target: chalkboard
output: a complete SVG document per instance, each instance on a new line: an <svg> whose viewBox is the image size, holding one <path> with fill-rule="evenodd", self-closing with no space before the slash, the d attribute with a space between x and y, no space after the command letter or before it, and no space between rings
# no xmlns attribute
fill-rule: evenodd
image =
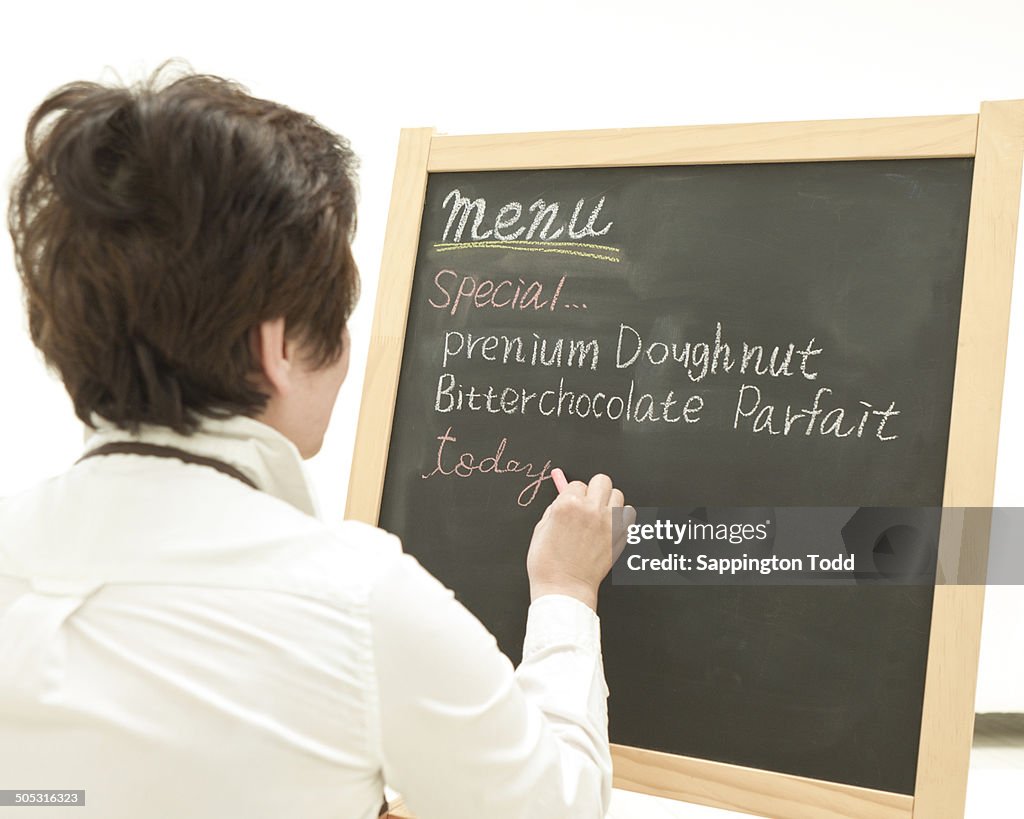
<svg viewBox="0 0 1024 819"><path fill-rule="evenodd" d="M576 478L607 471L636 506L941 506L973 163L969 158L883 161L589 169L433 174L428 183L380 521L482 621L514 661L520 656L529 596L524 560L532 528L555 492L551 480L532 488L545 462L561 466ZM600 606L612 742L910 794L914 790L932 588L760 588L619 586L608 581L602 590ZM859 420L864 406L896 409L881 436L756 432L750 417L733 427L742 385L756 385L764 405L805 407L824 386L830 403ZM716 338L736 356L741 345L819 350L794 377L723 371L724 355L711 374ZM570 400L522 403L522 391L559 390L563 393L634 395L629 420L570 413ZM483 462L505 440L497 470L511 459L533 467L522 472L450 474L464 452ZM710 365L675 360L684 343L708 345ZM702 400L698 421L687 422L682 409L694 394ZM469 402L472 387L482 394L493 386L498 400ZM634 411L643 394L653 395L654 414ZM537 213L552 205L531 240L525 239ZM659 407L671 390L678 403L666 413Z"/></svg>
<svg viewBox="0 0 1024 819"><path fill-rule="evenodd" d="M973 117L928 126L960 129L944 153L933 140L873 154L870 135L844 158L780 161L772 139L762 141L772 161L606 162L575 168L618 137L609 131L549 167L510 139L486 154L477 143L451 143L481 170L449 171L424 148L422 189L395 187L392 213L421 202L414 229L389 235L388 245L409 247L405 260L385 258L385 269L410 265L407 289L381 285L377 322L402 329L394 380L367 375L387 403L364 401L360 430L387 429L386 462L379 447L354 460L355 508L391 532L482 621L514 663L519 661L529 598L525 559L533 527L555 492L549 469L559 465L574 479L606 471L637 507L941 507L949 495L949 457L964 458L963 433L951 436L955 406L961 425L983 415L956 391L972 218L978 218ZM929 642L952 605L931 586L625 586L608 580L601 590L600 610L612 742L617 745L798 777L891 794L891 815L910 815L928 780L949 761L918 771L924 735L932 758L944 729L924 715L947 687ZM742 798L709 796L720 783L678 789L679 797L788 815L781 804ZM395 336L376 332L381 361L393 354ZM656 774L639 788L675 795ZM994 441L985 443L982 474L994 466ZM946 701L961 710L970 697L959 687ZM991 315L995 353L1005 323ZM930 804L939 804L942 785L929 786ZM986 323L973 313L969 334Z"/></svg>

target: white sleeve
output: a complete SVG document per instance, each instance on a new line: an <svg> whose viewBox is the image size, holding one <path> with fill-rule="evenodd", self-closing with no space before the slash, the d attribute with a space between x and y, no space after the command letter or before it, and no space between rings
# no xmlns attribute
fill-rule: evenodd
<svg viewBox="0 0 1024 819"><path fill-rule="evenodd" d="M484 626L411 556L403 553L380 578L369 596L379 714L379 751L386 783L401 793L418 819L598 819L606 814L611 795L611 763L607 732L606 688L600 649L599 619L589 607L569 596L542 596L529 607L522 665L516 671Z"/></svg>

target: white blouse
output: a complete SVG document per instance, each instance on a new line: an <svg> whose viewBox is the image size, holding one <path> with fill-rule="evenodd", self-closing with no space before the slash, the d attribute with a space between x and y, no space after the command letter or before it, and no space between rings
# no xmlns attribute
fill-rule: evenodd
<svg viewBox="0 0 1024 819"><path fill-rule="evenodd" d="M85 789L85 809L36 807L32 816L124 818L283 817L370 819L377 816L384 782L401 792L419 819L537 819L604 816L612 793L606 698L597 615L575 598L549 594L530 605L522 663L515 670L484 626L386 532L354 521L332 528L319 519L300 456L289 440L255 419L207 420L198 434L186 437L152 426L134 437L103 422L86 449L126 439L172 446L224 461L242 471L262 492L214 469L173 459L121 454L91 458L18 496L0 500L0 789Z"/></svg>

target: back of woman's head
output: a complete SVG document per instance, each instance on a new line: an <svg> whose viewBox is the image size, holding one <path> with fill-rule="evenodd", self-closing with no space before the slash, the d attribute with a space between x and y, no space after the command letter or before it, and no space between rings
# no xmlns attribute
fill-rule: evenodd
<svg viewBox="0 0 1024 819"><path fill-rule="evenodd" d="M305 115L278 104L249 96L241 86L217 77L189 74L166 83L160 70L150 80L130 87L77 82L56 90L35 110L26 129L26 166L12 189L8 220L24 289L31 338L63 379L79 417L88 423L94 412L129 430L142 423L167 425L183 433L195 430L201 416L256 415L265 407L253 334L261 321L284 317L289 334L301 343L315 366L324 366L341 356L344 326L357 298L358 276L349 246L355 226L355 159L346 141Z"/></svg>

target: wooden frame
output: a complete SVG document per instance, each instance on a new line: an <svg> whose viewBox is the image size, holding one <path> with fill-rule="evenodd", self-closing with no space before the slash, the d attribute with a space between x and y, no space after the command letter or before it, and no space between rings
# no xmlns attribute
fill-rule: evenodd
<svg viewBox="0 0 1024 819"><path fill-rule="evenodd" d="M979 115L972 115L444 137L427 128L402 130L348 496L347 516L376 524L379 512L428 172L508 169L955 157L974 157L975 162L943 503L944 507L990 507L992 502L1024 146L1024 100L983 103ZM628 747L613 746L616 787L739 811L781 818L868 817L875 819L950 819L963 816L971 738L984 586L946 584L935 587L915 792L908 796ZM943 517L943 541L958 549L984 533L984 520Z"/></svg>

